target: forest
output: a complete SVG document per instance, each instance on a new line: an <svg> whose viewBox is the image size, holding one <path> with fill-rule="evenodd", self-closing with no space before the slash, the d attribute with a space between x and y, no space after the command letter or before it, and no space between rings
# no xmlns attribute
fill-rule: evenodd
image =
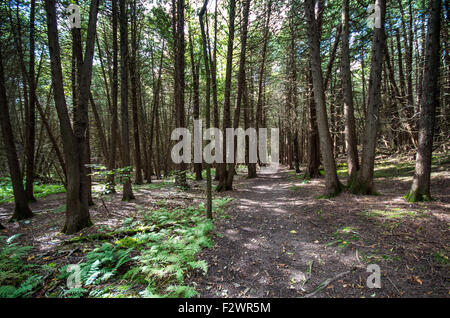
<svg viewBox="0 0 450 318"><path fill-rule="evenodd" d="M450 294L450 85L449 0L0 0L0 298L401 298L405 297L448 298Z"/></svg>

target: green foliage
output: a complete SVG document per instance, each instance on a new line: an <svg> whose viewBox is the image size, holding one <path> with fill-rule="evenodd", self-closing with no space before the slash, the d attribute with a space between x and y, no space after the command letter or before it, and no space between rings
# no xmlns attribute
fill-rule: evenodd
<svg viewBox="0 0 450 318"><path fill-rule="evenodd" d="M91 168L91 176L99 178L103 182L108 186L105 189L102 194L111 194L111 189L114 185L109 183L108 176L115 176L120 178L120 184L124 184L131 179L131 175L133 170L132 166L123 167L115 169L109 169L105 166L100 164L88 164L87 167Z"/></svg>
<svg viewBox="0 0 450 318"><path fill-rule="evenodd" d="M64 185L58 184L43 184L38 182L34 182L34 194L35 198L43 198L49 195L53 194L62 193L66 192ZM11 180L9 177L4 177L0 179L0 203L5 203L14 202L14 195Z"/></svg>
<svg viewBox="0 0 450 318"><path fill-rule="evenodd" d="M168 210L164 208L154 211L149 211L145 216L145 222L150 223L162 228L159 232L155 232L138 234L126 240L122 239L118 244L132 245L142 252L134 258L137 266L131 269L123 278L134 279L146 283L147 288L139 294L144 297L193 297L196 293L192 287L182 285L186 275L190 270L200 269L203 273L207 273L207 263L202 260L197 260L195 256L202 248L211 246L212 242L208 235L213 228L213 224L205 218L205 209L201 205L199 208L189 207L182 209Z"/></svg>
<svg viewBox="0 0 450 318"><path fill-rule="evenodd" d="M442 264L443 265L448 265L449 263L449 258L444 251L439 251L441 252L436 252L433 256L434 260L438 263Z"/></svg>
<svg viewBox="0 0 450 318"><path fill-rule="evenodd" d="M118 271L123 265L131 260L129 255L132 249L130 248L125 250L120 248L119 246L115 246L109 243L105 243L101 246L93 250L86 255L86 261L80 264L80 281L83 286L97 285L106 281L116 275ZM59 277L61 279L66 279L72 274L68 269L68 265L60 269L61 273ZM78 288L77 290L69 291L64 292L73 295L77 295L82 291Z"/></svg>
<svg viewBox="0 0 450 318"><path fill-rule="evenodd" d="M225 196L223 197L219 197L213 200L212 202L212 206L213 212L217 215L221 215L225 212L225 208L227 204L233 200L233 198L229 196Z"/></svg>
<svg viewBox="0 0 450 318"><path fill-rule="evenodd" d="M206 219L204 206L195 207L189 207L170 210L164 207L157 210L141 210L142 219L130 218L124 220L122 226L122 233L131 233L110 243L106 243L88 253L84 262L80 264L80 278L81 286L66 291L60 296L67 297L124 297L131 295L145 297L194 297L197 293L193 287L185 285L184 280L190 271L198 270L206 274L208 266L205 261L196 259L197 253L203 248L211 246L212 242L209 234L213 228L212 222ZM222 209L231 198L221 198L215 201L216 209ZM72 274L66 270L68 266L64 266L60 271L60 279L65 280ZM117 232L101 233L106 241L118 236ZM122 285L117 285L124 280L130 283L133 288L124 289ZM141 289L138 295L136 289Z"/></svg>
<svg viewBox="0 0 450 318"><path fill-rule="evenodd" d="M196 175L195 172L189 172L186 174L186 178L191 180L195 180L196 179ZM211 177L214 178L216 173L216 169L215 168L211 168ZM206 179L206 170L202 170L202 178L205 179Z"/></svg>
<svg viewBox="0 0 450 318"><path fill-rule="evenodd" d="M0 298L6 298L27 297L31 295L37 286L41 283L42 277L34 273L33 270L38 266L30 264L25 264L24 260L32 246L21 246L17 243L12 242L20 235L15 235L8 238L4 236L0 236Z"/></svg>

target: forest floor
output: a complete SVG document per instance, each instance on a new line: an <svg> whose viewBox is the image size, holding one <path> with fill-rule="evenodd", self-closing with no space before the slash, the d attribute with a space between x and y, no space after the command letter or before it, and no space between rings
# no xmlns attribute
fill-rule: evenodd
<svg viewBox="0 0 450 318"><path fill-rule="evenodd" d="M224 236L217 238L213 248L204 250L201 256L211 264L206 278L200 276L195 279L202 297L442 297L450 297L450 275L448 258L450 250L450 164L437 165L432 178L433 202L410 204L403 199L409 188L411 180L411 163L392 160L377 166L375 175L379 196L357 196L345 192L333 199L317 199L324 189L324 179L305 180L293 171L282 170L276 173L259 172L259 178L248 180L241 180L230 195L234 198L228 211L231 218L216 222L216 230ZM366 271L369 264L377 264L381 271L381 288L371 289L365 284L370 274Z"/></svg>
<svg viewBox="0 0 450 318"><path fill-rule="evenodd" d="M201 297L450 297L450 267L448 259L450 252L450 162L447 154L433 160L432 191L434 202L411 204L402 199L409 189L415 163L405 158L377 159L375 181L379 194L375 196L357 196L345 192L332 199L319 199L324 187L324 179L305 180L303 176L285 168L273 173L264 170L258 171L258 178L247 180L241 171L236 178L235 190L221 194L214 193L217 202L228 202L227 197L233 198L226 211L216 209L212 247L203 249L196 257L208 262L208 271L206 275L197 270L191 271L185 276L187 284L194 287ZM169 209L200 205L204 200L204 182L190 181L190 191L180 191L166 180L133 187L137 199L128 203L122 202L120 193L113 195L95 196L96 205L90 209L94 225L71 237L60 233L64 220L64 194L52 195L31 205L36 217L26 221L6 223L12 213L13 203L0 205L0 222L8 228L0 232L3 237L21 233L17 240L20 244L33 246L26 261L56 268L69 264L76 264L85 260L85 253L98 245L99 241L86 239L82 244L69 243L75 238L115 231L141 219L143 210L164 208ZM42 288L33 297L60 297L64 289L56 279L57 274L47 267ZM370 274L366 269L369 264L377 264L381 271L381 288L368 288L366 281ZM125 293L122 287L108 295L139 296L132 286ZM345 166L340 165L337 172L343 183L346 179Z"/></svg>

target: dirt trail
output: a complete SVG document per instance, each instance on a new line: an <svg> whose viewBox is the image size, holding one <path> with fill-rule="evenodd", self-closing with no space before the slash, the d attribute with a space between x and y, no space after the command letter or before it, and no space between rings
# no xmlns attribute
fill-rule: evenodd
<svg viewBox="0 0 450 318"><path fill-rule="evenodd" d="M364 217L361 212L368 208L402 206L404 202L391 204L394 194L366 197L359 197L344 193L331 200L319 200L314 198L323 191L323 179L303 182L285 170L274 173L261 171L258 178L250 180L243 179L236 186L236 190L229 193L234 199L227 213L231 218L215 220L218 235L213 248L205 250L201 256L211 264L207 276L196 275L192 279L200 293L200 297L300 297L315 291L325 280L337 278L312 297L375 297L434 296L449 297L448 266L429 264L431 255L423 255L422 248L429 251L445 249L449 246L441 246L439 242L448 242L448 231L445 222L449 218L448 205L430 204L428 217L420 226L425 231L413 239L434 242L433 248L416 241L414 252L409 251L411 242L394 231L412 231L411 237L416 236L411 227L418 222L414 220L404 221L387 235L382 235L386 224L392 224L382 219ZM370 274L365 271L369 263L379 264L382 272L382 289L369 289L365 283ZM336 231L347 225L357 236L357 240L346 242L340 248L334 243ZM400 183L396 188L403 191ZM421 262L425 263L424 268L420 268ZM437 213L432 213L434 207Z"/></svg>

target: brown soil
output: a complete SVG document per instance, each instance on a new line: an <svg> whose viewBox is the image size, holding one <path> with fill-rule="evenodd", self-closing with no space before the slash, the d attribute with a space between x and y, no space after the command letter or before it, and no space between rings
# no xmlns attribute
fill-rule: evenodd
<svg viewBox="0 0 450 318"><path fill-rule="evenodd" d="M356 196L345 192L334 199L319 199L315 198L324 190L324 180L320 178L304 185L285 170L274 174L260 172L257 179L240 181L235 191L228 193L235 198L227 212L232 218L216 221L216 228L223 236L215 239L215 247L204 251L202 256L211 264L206 277L198 276L193 279L203 297L430 297L450 297L449 264L443 264L436 256L437 252L448 257L449 247L450 203L450 176L448 172L433 178L432 187L435 201L423 204L409 204L402 197L408 190L411 181L379 179L376 186L381 193L377 196ZM381 270L381 288L371 289L366 286L368 264L378 264ZM317 290L320 285L330 279L330 283L314 295L307 295ZM387 215L380 214L377 210L392 212ZM399 213L404 217L388 218ZM334 243L337 239L346 240Z"/></svg>

